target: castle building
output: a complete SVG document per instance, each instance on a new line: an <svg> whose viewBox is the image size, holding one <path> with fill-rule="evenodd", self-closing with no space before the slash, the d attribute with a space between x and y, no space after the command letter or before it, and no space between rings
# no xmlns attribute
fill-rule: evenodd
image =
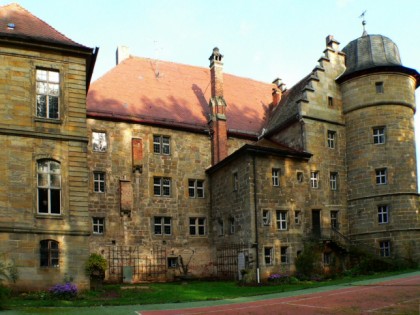
<svg viewBox="0 0 420 315"><path fill-rule="evenodd" d="M273 273L293 271L296 258L310 239L325 245L317 257L326 270L333 260L344 260L351 244L380 257L395 257L420 262L420 201L417 184L414 130L415 90L420 84L418 71L402 66L397 46L388 37L364 33L341 50L333 36L328 36L323 54L312 71L288 90L279 78L268 84L223 73L223 56L218 48L214 48L209 59L209 69L163 61L131 56L127 47L118 47L116 66L89 86L97 50L73 42L17 5L0 7L0 37L3 80L1 87L0 141L5 149L0 153L5 176L0 179L0 252L16 262L21 277L16 286L47 287L70 275L81 286L88 285L82 266L90 251L102 254L108 261L107 280L121 282L171 280L179 276L215 277L240 280L246 272L258 282Z"/></svg>

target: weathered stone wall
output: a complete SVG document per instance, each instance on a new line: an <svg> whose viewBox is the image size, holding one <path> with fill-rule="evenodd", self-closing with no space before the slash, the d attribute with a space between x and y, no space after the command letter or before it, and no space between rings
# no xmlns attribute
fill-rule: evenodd
<svg viewBox="0 0 420 315"><path fill-rule="evenodd" d="M63 281L66 274L73 277L80 288L87 287L87 280L83 270L83 265L89 253L88 244L83 240L89 234L87 193L86 188L88 178L86 148L86 118L85 61L84 57L71 56L58 52L43 50L29 50L23 47L3 46L0 53L0 71L1 75L0 98L2 105L0 109L0 144L2 148L0 155L1 165L0 192L0 252L15 261L19 274L16 288L44 288ZM61 215L37 214L37 160L44 158L53 159L61 164ZM59 103L60 119L56 120L36 118L36 108L35 71L39 68L59 70L60 76L60 92ZM60 254L59 267L40 267L40 240L51 239L59 242Z"/></svg>
<svg viewBox="0 0 420 315"><path fill-rule="evenodd" d="M210 201L208 180L204 170L211 165L211 142L207 134L200 134L135 124L88 119L89 134L93 131L107 132L108 149L104 152L93 152L91 142L89 146L89 167L91 171L89 189L90 217L101 217L105 219L105 231L103 235L92 235L89 240L91 251L107 253L106 246L117 245L140 246L142 258L150 256L153 246L165 247L168 257L182 255L184 262L188 261L193 250L194 252L190 265L190 271L196 275L211 275L214 271L208 266L212 260L212 253L210 249L209 230L211 226L209 214ZM128 181L132 188L132 209L130 215L123 215L120 211L120 180ZM171 178L171 197L153 196L153 179L156 175ZM153 216L172 217L172 235L154 235ZM133 172L132 151L132 138L141 139L142 147L142 172ZM166 155L153 153L153 135L170 136L170 154ZM204 217L206 221L206 232L204 236L192 236L189 232L189 217ZM204 180L204 198L190 198L188 192L188 179ZM106 180L105 194L93 192L93 175L95 171L105 172ZM173 270L168 272L168 277L172 276Z"/></svg>

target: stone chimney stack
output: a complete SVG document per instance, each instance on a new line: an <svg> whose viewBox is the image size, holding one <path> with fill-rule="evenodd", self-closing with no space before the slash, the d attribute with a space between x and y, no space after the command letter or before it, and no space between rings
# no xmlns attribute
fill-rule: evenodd
<svg viewBox="0 0 420 315"><path fill-rule="evenodd" d="M123 60L128 59L130 56L130 52L129 47L120 45L120 46L117 47L116 54L116 65L120 64Z"/></svg>
<svg viewBox="0 0 420 315"><path fill-rule="evenodd" d="M227 107L223 94L223 65L222 61L223 55L221 55L218 48L216 47L209 59L210 61L211 96L209 104L210 109L209 126L212 143L212 165L216 164L227 156L228 152L227 135L226 107Z"/></svg>
<svg viewBox="0 0 420 315"><path fill-rule="evenodd" d="M285 85L280 78L276 78L272 83L274 84L272 95L272 102L274 107L276 107L279 103L282 97L282 92L286 91L285 90Z"/></svg>

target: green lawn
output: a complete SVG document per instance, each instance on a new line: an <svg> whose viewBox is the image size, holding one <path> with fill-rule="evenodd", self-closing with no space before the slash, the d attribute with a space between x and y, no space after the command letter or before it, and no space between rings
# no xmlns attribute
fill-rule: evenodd
<svg viewBox="0 0 420 315"><path fill-rule="evenodd" d="M71 307L117 305L138 305L172 303L178 303L196 301L203 301L227 299L291 291L348 283L356 281L372 279L406 273L409 271L397 272L378 273L368 276L347 277L319 282L300 282L295 284L279 285L273 285L265 284L257 286L249 285L245 286L241 286L234 282L218 281L211 282L197 281L189 281L186 285L179 282L169 283L157 283L129 285L104 285L103 290L82 292L75 300L62 300L52 299L48 293L40 292L16 295L8 299L5 306L8 309L16 310L35 307L50 306L58 307L62 306L67 307Z"/></svg>

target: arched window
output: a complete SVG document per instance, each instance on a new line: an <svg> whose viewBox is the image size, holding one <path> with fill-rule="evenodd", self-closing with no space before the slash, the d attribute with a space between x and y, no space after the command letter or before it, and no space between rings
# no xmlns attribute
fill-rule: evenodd
<svg viewBox="0 0 420 315"><path fill-rule="evenodd" d="M61 214L61 170L60 163L52 160L39 160L37 167L37 184L38 214L52 214L56 215Z"/></svg>
<svg viewBox="0 0 420 315"><path fill-rule="evenodd" d="M41 240L40 243L40 266L43 267L59 267L59 244L57 241L53 240Z"/></svg>

